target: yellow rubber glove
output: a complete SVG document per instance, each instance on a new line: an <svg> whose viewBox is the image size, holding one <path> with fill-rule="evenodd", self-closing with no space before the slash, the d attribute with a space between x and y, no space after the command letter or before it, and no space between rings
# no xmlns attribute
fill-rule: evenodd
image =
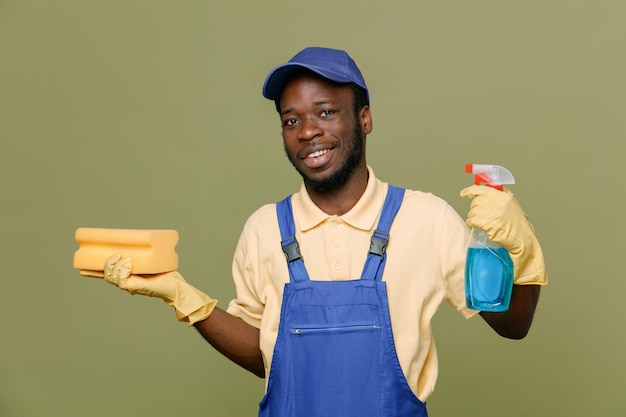
<svg viewBox="0 0 626 417"><path fill-rule="evenodd" d="M132 258L122 258L122 254L116 253L105 262L104 271L104 280L128 292L132 295L137 294L160 298L168 305L174 307L178 321L188 322L190 326L199 321L206 319L213 311L218 302L185 281L183 277L176 271L153 275L132 275Z"/></svg>
<svg viewBox="0 0 626 417"><path fill-rule="evenodd" d="M485 186L473 185L462 190L460 196L473 199L471 203L466 222L468 227L483 229L492 241L507 249L514 265L514 283L518 285L547 285L547 275L545 269L545 263L541 247L534 233L534 229L525 213L511 191L505 188L501 191Z"/></svg>

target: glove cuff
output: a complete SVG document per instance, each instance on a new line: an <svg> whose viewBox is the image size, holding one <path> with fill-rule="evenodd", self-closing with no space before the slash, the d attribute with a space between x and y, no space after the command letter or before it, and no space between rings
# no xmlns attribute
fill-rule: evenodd
<svg viewBox="0 0 626 417"><path fill-rule="evenodd" d="M212 313L216 306L218 301L210 297L203 292L197 289L185 281L179 281L176 285L176 296L172 302L165 302L175 308L177 319L182 322L188 322L190 327L197 322L205 319Z"/></svg>
<svg viewBox="0 0 626 417"><path fill-rule="evenodd" d="M534 234L531 234L529 239L521 253L510 253L510 255L515 267L514 282L515 285L547 285L548 281L543 253L541 247Z"/></svg>
<svg viewBox="0 0 626 417"><path fill-rule="evenodd" d="M202 307L188 315L188 316L181 319L179 317L179 321L188 322L189 327L193 327L195 323L204 320L210 316L213 312L217 305L217 300L212 299L210 303L202 306Z"/></svg>
<svg viewBox="0 0 626 417"><path fill-rule="evenodd" d="M544 267L540 267L535 264L530 264L532 265L527 265L523 268L515 268L515 272L514 285L547 285L548 281L548 277Z"/></svg>

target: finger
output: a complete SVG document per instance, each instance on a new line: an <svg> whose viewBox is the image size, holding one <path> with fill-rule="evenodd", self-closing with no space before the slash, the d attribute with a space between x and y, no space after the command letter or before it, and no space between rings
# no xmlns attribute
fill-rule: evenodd
<svg viewBox="0 0 626 417"><path fill-rule="evenodd" d="M111 276L111 273L114 266L122 257L122 253L117 252L112 255L105 261L104 268L104 275L105 279Z"/></svg>
<svg viewBox="0 0 626 417"><path fill-rule="evenodd" d="M122 257L122 254L119 252L117 252L112 255L105 261L105 265L112 265L119 261Z"/></svg>
<svg viewBox="0 0 626 417"><path fill-rule="evenodd" d="M132 262L130 258L123 258L117 262L111 264L107 264L105 268L104 275L104 279L108 282L119 287L120 287L120 281L121 273L120 271L128 265L131 264L132 269ZM111 259L116 259L112 257Z"/></svg>
<svg viewBox="0 0 626 417"><path fill-rule="evenodd" d="M120 266L118 274L118 286L123 289L127 290L128 288L128 284L130 280L132 269L132 263L127 263L125 264Z"/></svg>
<svg viewBox="0 0 626 417"><path fill-rule="evenodd" d="M116 278L119 283L119 279L125 279L129 276L132 269L132 258L128 257L127 258L123 258L113 266L112 276Z"/></svg>

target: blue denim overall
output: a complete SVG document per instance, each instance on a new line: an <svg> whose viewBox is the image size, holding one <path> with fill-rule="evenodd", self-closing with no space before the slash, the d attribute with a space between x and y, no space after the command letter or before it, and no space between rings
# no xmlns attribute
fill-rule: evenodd
<svg viewBox="0 0 626 417"><path fill-rule="evenodd" d="M381 280L386 258L385 250L391 224L402 202L405 190L390 186L377 228L373 234L370 250L360 279L347 281L313 281L309 279L296 240L290 197L276 204L283 246L288 263L290 282L285 285L279 327L266 394L260 405L259 417L427 417L425 405L412 392L403 374L395 350L387 302L386 283Z"/></svg>

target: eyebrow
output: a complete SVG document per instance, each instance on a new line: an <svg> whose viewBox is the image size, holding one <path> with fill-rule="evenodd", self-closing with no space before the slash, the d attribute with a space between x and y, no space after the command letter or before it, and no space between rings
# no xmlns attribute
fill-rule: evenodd
<svg viewBox="0 0 626 417"><path fill-rule="evenodd" d="M314 102L313 105L316 106L320 106L330 104L335 104L336 102L335 100L327 99L326 100L322 100ZM292 107L285 110L280 113L281 117L296 110Z"/></svg>
<svg viewBox="0 0 626 417"><path fill-rule="evenodd" d="M289 113L294 112L294 109L293 108L289 108L285 110L280 112L281 117Z"/></svg>

